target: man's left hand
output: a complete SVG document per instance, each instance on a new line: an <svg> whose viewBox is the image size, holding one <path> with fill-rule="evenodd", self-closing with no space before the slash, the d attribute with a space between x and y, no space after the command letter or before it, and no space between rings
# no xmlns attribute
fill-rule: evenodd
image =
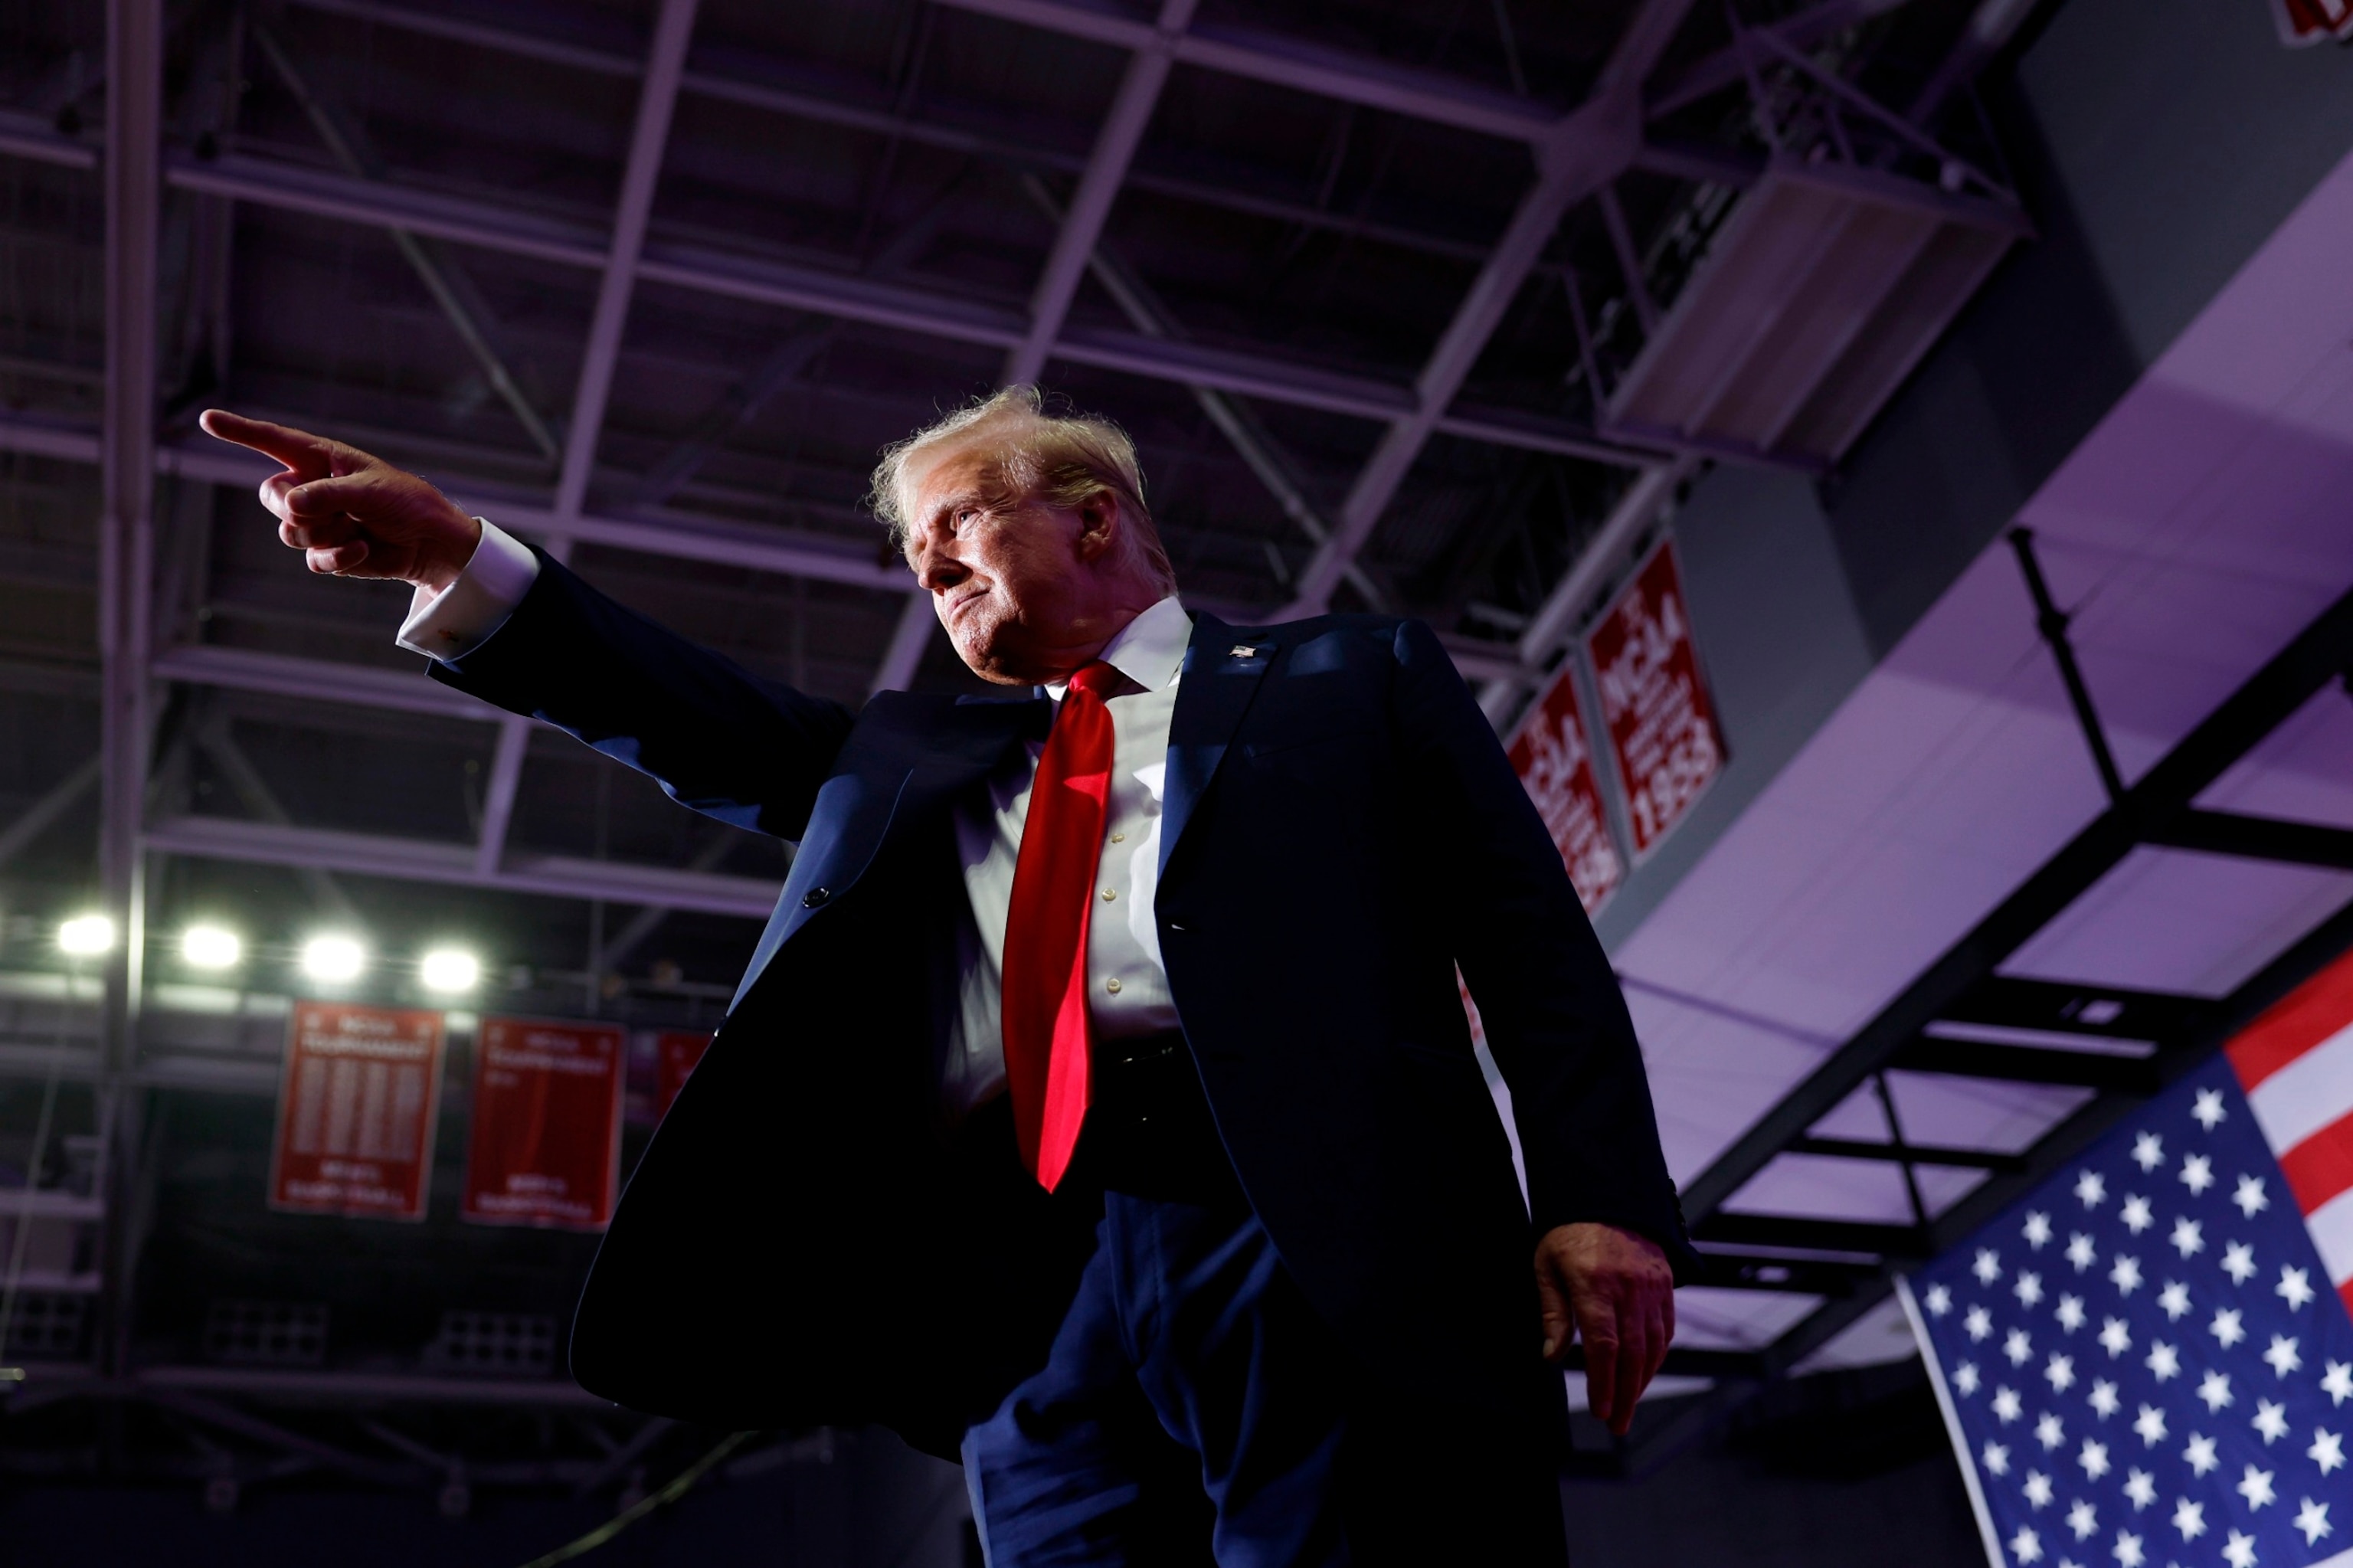
<svg viewBox="0 0 2353 1568"><path fill-rule="evenodd" d="M1539 1241L1535 1260L1540 1300L1545 1358L1558 1364L1567 1359L1572 1338L1583 1340L1589 1410L1619 1436L1629 1432L1637 1402L1662 1362L1674 1331L1673 1275L1662 1248L1647 1238L1609 1224L1587 1222L1556 1226Z"/></svg>

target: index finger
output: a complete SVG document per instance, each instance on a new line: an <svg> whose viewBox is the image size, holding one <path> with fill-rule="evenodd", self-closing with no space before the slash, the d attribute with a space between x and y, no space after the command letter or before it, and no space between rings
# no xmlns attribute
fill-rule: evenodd
<svg viewBox="0 0 2353 1568"><path fill-rule="evenodd" d="M324 474L331 464L332 442L296 429L238 415L223 409L205 409L198 422L206 434L264 453L297 471L312 471Z"/></svg>

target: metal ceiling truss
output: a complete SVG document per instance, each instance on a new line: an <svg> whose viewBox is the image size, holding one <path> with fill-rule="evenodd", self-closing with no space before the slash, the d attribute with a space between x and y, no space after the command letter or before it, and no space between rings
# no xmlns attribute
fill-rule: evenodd
<svg viewBox="0 0 2353 1568"><path fill-rule="evenodd" d="M2353 671L2353 592L2343 596L2133 784L2120 778L2066 636L2066 615L2052 604L2023 529L2012 535L2048 641L2111 804L1919 976L1683 1191L1693 1234L1718 1272L1708 1283L1795 1292L1822 1300L1806 1319L1756 1352L1752 1369L1608 1460L1637 1472L1660 1463L1773 1377L1786 1374L1889 1294L1895 1273L1941 1253L2061 1168L2126 1114L2199 1064L2267 1006L2353 945L2353 905L2348 905L2222 998L2005 975L2000 966L2139 848L2173 849L2353 871L2353 832L2203 809L2198 797L2303 706ZM1890 1070L2073 1087L2089 1092L2087 1099L2024 1150L1926 1147L1906 1142L1894 1120L1886 1141L1817 1136L1814 1127L1859 1091L1883 1085ZM1730 1207L1751 1181L1785 1153L1897 1165L1905 1171L1915 1214L1909 1224L1788 1216ZM1920 1204L1915 1171L1925 1165L1987 1171L1988 1178L1941 1214Z"/></svg>

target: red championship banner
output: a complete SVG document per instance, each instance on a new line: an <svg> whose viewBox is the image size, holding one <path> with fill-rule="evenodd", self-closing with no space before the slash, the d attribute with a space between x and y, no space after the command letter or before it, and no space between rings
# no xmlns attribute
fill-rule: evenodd
<svg viewBox="0 0 2353 1568"><path fill-rule="evenodd" d="M658 1119L666 1116L687 1078L705 1053L713 1036L704 1033L664 1032L656 1036L657 1090L655 1113Z"/></svg>
<svg viewBox="0 0 2353 1568"><path fill-rule="evenodd" d="M293 1007L281 1073L269 1200L275 1209L417 1221L426 1213L444 1048L443 1016L438 1012L300 1001Z"/></svg>
<svg viewBox="0 0 2353 1568"><path fill-rule="evenodd" d="M1723 769L1725 749L1700 666L1672 544L1662 542L1588 635L1588 647L1604 725L1625 790L1635 857L1639 861L1658 845Z"/></svg>
<svg viewBox="0 0 2353 1568"><path fill-rule="evenodd" d="M1624 879L1626 865L1609 828L1576 692L1572 661L1564 661L1551 685L1533 706L1507 747L1508 756L1560 852L1588 916L1595 916Z"/></svg>
<svg viewBox="0 0 2353 1568"><path fill-rule="evenodd" d="M485 1017L476 1044L470 1150L460 1217L477 1223L599 1229L608 1224L617 1197L619 1139L626 1067L626 1037L618 1026Z"/></svg>

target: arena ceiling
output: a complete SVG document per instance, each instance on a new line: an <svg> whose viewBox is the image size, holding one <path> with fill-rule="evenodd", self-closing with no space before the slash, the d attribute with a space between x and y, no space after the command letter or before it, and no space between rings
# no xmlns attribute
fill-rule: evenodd
<svg viewBox="0 0 2353 1568"><path fill-rule="evenodd" d="M877 450L944 408L1008 380L1035 379L1133 431L1187 597L1245 622L1333 606L1412 612L1436 624L1498 718L1507 717L1687 477L1713 461L1824 467L1821 458L1631 420L1621 397L1745 191L1798 164L1850 167L1973 224L2008 199L1968 84L2025 16L2018 0L1829 0L1720 8L1675 0L1124 5L1080 0L605 4L25 0L0 23L0 783L1 968L54 974L53 920L94 897L164 934L195 914L228 911L254 936L257 992L282 991L294 940L324 920L361 928L389 956L454 930L484 948L512 1005L659 1023L708 1022L733 983L784 869L782 848L681 812L636 775L424 681L391 641L404 591L310 580L250 497L264 470L194 431L213 404L329 431L427 473L475 510L545 543L616 596L765 673L853 704L879 687L965 681L860 501ZM83 1108L91 1126L141 1050L178 1050L186 1081L260 1089L269 1018L132 1030L143 950L108 966ZM228 1258L269 1243L206 1207L206 1181L182 1172L193 1237L156 1276L190 1321ZM558 1300L579 1259L554 1243L495 1289ZM13 1001L19 1036L70 1012L36 985ZM181 980L157 946L148 987ZM354 1281L404 1266L359 1258Z"/></svg>

